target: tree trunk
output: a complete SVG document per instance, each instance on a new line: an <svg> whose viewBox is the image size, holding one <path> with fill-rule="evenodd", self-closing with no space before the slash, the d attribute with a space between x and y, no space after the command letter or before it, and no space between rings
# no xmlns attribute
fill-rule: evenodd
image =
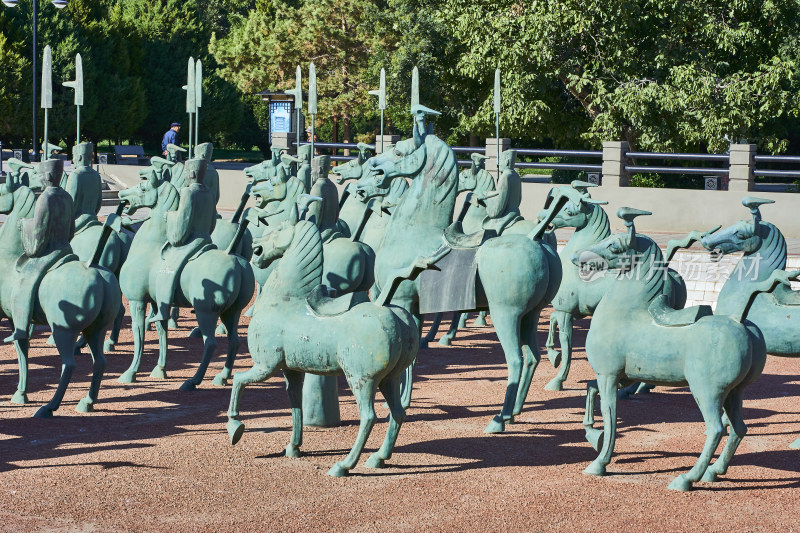
<svg viewBox="0 0 800 533"><path fill-rule="evenodd" d="M339 117L337 116L333 116L333 127L332 138L333 136L332 142L337 143L339 142Z"/></svg>

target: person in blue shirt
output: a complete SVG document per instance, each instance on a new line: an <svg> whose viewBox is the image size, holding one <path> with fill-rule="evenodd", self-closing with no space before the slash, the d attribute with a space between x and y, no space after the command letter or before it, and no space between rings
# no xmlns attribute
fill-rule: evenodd
<svg viewBox="0 0 800 533"><path fill-rule="evenodd" d="M178 145L178 133L181 127L181 123L173 122L170 128L164 135L162 139L162 155L165 156L167 155L167 144L173 144Z"/></svg>

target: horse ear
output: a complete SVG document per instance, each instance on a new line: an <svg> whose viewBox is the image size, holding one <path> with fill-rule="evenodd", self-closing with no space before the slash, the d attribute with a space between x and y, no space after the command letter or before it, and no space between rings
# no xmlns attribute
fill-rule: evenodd
<svg viewBox="0 0 800 533"><path fill-rule="evenodd" d="M293 226L297 224L299 220L299 215L297 206L296 202L292 202L289 213L288 221L291 226Z"/></svg>
<svg viewBox="0 0 800 533"><path fill-rule="evenodd" d="M153 188L157 188L158 186L158 177L157 173L155 169L151 167L148 177L148 179Z"/></svg>

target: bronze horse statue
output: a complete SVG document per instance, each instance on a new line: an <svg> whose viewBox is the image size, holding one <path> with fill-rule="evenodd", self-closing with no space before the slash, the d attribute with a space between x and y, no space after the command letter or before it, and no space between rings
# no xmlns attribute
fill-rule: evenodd
<svg viewBox="0 0 800 533"><path fill-rule="evenodd" d="M561 279L561 266L555 250L540 237L551 220L546 219L527 235L513 234L466 242L450 231L450 237L461 243L454 246L474 255L471 263L474 269L454 272L454 276L468 281L460 289L466 297L454 305L431 298L431 290L423 288L453 279L423 279L430 271L426 271L413 281L402 281L393 300L413 314L419 326L422 313L489 309L507 361L509 376L502 410L489 424L485 431L492 433L503 431L506 423L521 411L539 356L536 334L541 310L555 295ZM416 257L431 255L442 246L445 232L452 220L458 187L457 159L451 148L433 134L421 135L415 134L414 138L402 141L391 150L370 160L370 172L379 187L386 188L392 179L411 178L411 186L396 207L387 225L385 238L377 251L375 274L377 288L381 290L395 269L411 263ZM549 201L552 217L567 200L567 196L557 192ZM406 377L404 402L410 401L411 373L409 368Z"/></svg>

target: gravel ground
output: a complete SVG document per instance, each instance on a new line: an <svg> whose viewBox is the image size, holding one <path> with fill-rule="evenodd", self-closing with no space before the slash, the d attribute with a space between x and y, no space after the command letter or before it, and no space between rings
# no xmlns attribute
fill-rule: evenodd
<svg viewBox="0 0 800 533"><path fill-rule="evenodd" d="M96 412L84 415L74 409L88 388L89 358L80 356L71 387L54 419L38 420L30 417L53 394L59 366L55 351L38 333L31 348L28 406L17 407L7 402L17 385L16 359L12 346L0 346L0 530L81 531L506 531L658 529L664 531L800 531L800 452L787 447L800 433L798 360L770 358L762 377L748 390L744 413L750 429L727 475L715 484L700 483L687 495L666 490L668 482L695 462L704 441L702 418L687 388L667 388L620 403L617 451L604 479L580 473L596 454L582 436L585 381L594 377L582 351L588 321L576 323L576 359L563 393L542 389L556 372L545 358L538 367L523 415L501 435L485 435L482 430L499 408L504 392L506 371L502 351L491 328L469 327L450 348L435 346L420 352L413 404L386 470L365 469L363 460L380 445L386 430L385 409L378 403L379 417L360 463L348 478L332 479L324 473L348 452L357 432L357 410L348 389L342 390L342 427L327 429L306 428L301 459L283 458L291 423L282 376L248 388L241 399L242 417L248 428L239 444L230 446L225 428L229 389L211 386L210 379L222 366L222 355L215 357L203 386L193 393L176 390L197 365L200 341L185 339L192 319L185 310L178 330L172 333L167 381L147 377L156 360L155 334L151 332L137 384L123 386L115 381L131 361L131 334L124 333L116 352L112 351ZM244 341L238 369L251 366ZM544 342L545 316L539 341Z"/></svg>

